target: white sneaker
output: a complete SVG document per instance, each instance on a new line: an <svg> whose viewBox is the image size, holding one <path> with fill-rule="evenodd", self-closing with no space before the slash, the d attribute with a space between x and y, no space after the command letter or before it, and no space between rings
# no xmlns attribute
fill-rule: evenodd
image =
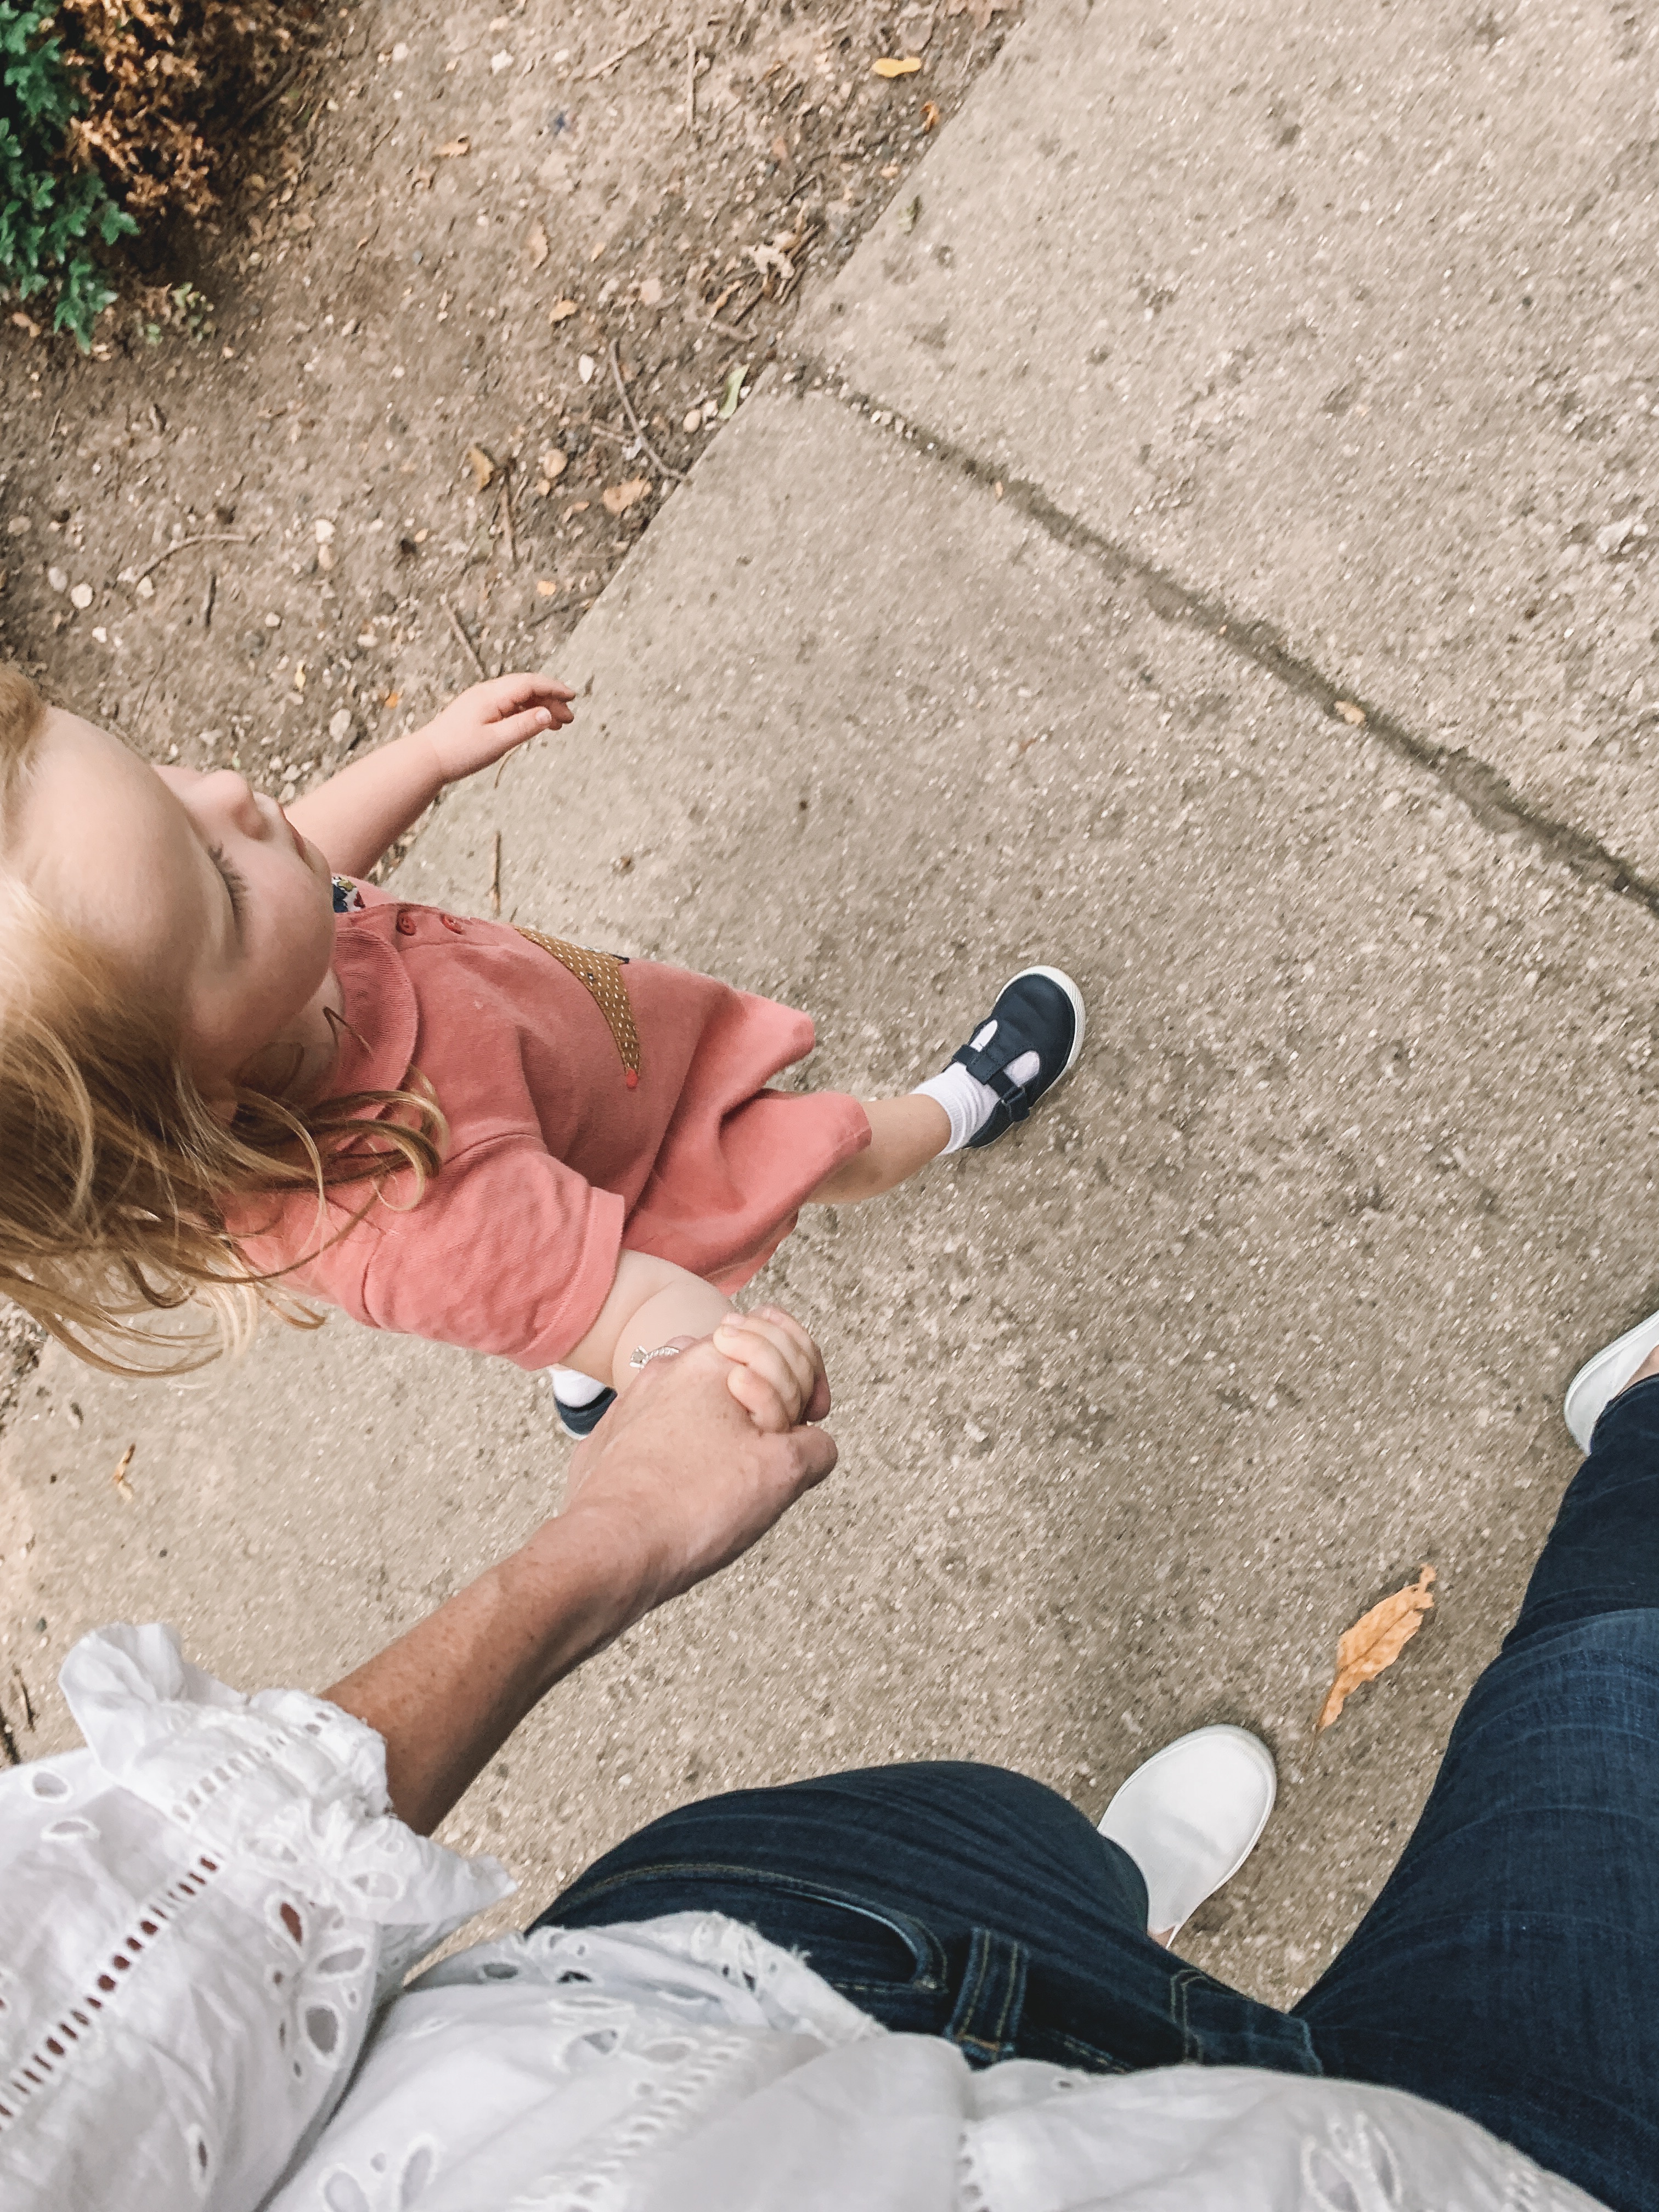
<svg viewBox="0 0 1659 2212"><path fill-rule="evenodd" d="M1167 1938L1239 1870L1260 1838L1276 1798L1276 1772L1272 1753L1256 1736L1236 1726L1217 1723L1188 1734L1166 1746L1136 1770L1116 1792L1098 1825L1101 1834L1121 1846L1143 1873L1148 1893L1148 1929Z"/></svg>
<svg viewBox="0 0 1659 2212"><path fill-rule="evenodd" d="M1577 1373L1569 1386L1563 1407L1566 1424L1579 1448L1587 1453L1595 1424L1607 1404L1620 1393L1659 1344L1659 1313L1655 1313L1596 1353Z"/></svg>

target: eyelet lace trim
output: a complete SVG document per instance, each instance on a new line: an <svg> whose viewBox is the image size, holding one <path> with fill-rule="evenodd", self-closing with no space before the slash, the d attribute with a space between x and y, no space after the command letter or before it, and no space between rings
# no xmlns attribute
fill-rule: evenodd
<svg viewBox="0 0 1659 2212"><path fill-rule="evenodd" d="M219 1862L203 1853L180 1878L138 1911L133 1929L112 1953L107 1965L97 1976L94 1988L81 1992L6 2080L0 2095L0 2134L19 2119L21 2106L34 2095L54 2086L54 2079L75 2056L82 2037L94 2030L95 2019L130 1984L118 1978L129 1973L143 1952L220 1871Z"/></svg>

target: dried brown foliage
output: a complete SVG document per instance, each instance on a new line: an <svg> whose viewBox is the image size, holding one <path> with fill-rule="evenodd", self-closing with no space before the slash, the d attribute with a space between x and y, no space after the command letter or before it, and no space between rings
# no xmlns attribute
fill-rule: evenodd
<svg viewBox="0 0 1659 2212"><path fill-rule="evenodd" d="M277 0L63 0L54 29L62 39L64 61L82 90L88 112L70 125L76 154L101 169L113 194L140 220L168 210L198 217L215 205L214 174L225 126L246 113L281 66L295 35Z"/></svg>

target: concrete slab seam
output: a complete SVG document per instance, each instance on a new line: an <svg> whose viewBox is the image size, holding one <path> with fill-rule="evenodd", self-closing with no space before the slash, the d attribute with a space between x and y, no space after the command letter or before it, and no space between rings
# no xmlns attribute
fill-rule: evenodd
<svg viewBox="0 0 1659 2212"><path fill-rule="evenodd" d="M1219 599L1196 588L1058 506L1039 483L1012 475L964 446L848 384L830 362L797 353L780 380L781 389L799 401L808 377L818 380L823 394L873 422L875 427L983 486L1060 544L1092 559L1113 582L1138 586L1146 609L1159 620L1198 630L1321 709L1326 717L1358 738L1370 738L1432 778L1495 837L1515 836L1593 887L1633 901L1659 920L1659 885L1585 830L1535 807L1498 769L1462 748L1448 747L1419 733L1355 690L1344 688L1292 648L1271 623L1234 611ZM1346 707L1361 716L1357 723L1341 711Z"/></svg>

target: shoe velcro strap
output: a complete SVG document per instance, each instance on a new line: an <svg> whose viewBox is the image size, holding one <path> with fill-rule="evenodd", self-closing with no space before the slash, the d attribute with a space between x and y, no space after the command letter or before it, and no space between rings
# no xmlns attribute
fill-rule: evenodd
<svg viewBox="0 0 1659 2212"><path fill-rule="evenodd" d="M1016 1122L1023 1121L1029 1115L1030 1103L1025 1086L1012 1082L1004 1068L999 1067L982 1079L1001 1100L1012 1120Z"/></svg>

